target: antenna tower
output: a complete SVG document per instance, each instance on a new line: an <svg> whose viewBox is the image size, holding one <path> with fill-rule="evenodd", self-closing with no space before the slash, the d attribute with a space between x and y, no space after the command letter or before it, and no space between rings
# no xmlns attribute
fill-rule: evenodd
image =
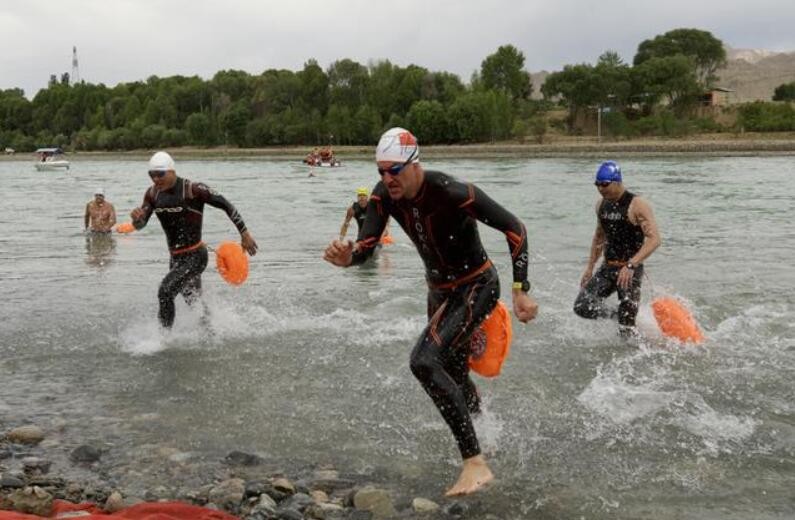
<svg viewBox="0 0 795 520"><path fill-rule="evenodd" d="M79 70L77 52L76 46L73 46L72 66L71 79L72 84L75 85L79 83L80 79L79 74Z"/></svg>

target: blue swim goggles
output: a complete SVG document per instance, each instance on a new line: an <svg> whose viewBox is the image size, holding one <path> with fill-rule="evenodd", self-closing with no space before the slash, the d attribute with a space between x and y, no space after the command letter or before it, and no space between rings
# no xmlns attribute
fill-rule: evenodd
<svg viewBox="0 0 795 520"><path fill-rule="evenodd" d="M393 176L397 175L408 165L415 159L418 150L415 148L414 152L411 155L404 163L400 164L394 164L387 168L378 168L378 172L382 177L386 172Z"/></svg>

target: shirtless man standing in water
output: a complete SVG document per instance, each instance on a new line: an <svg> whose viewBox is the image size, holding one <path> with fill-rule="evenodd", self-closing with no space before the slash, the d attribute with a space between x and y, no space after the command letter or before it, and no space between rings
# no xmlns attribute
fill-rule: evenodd
<svg viewBox="0 0 795 520"><path fill-rule="evenodd" d="M101 188L97 188L94 193L94 199L86 204L84 219L84 230L96 233L110 233L116 222L116 215L114 206L105 200L104 190Z"/></svg>
<svg viewBox="0 0 795 520"><path fill-rule="evenodd" d="M478 220L506 234L513 267L513 305L516 316L523 323L536 317L537 305L529 295L527 241L525 227L518 219L475 186L438 171L425 171L419 163L419 152L416 138L406 129L392 128L382 136L376 149L376 162L381 179L372 191L363 226L356 243L335 240L325 249L324 260L341 267L361 264L372 254L390 217L396 220L413 242L425 265L428 285L428 324L411 353L410 368L434 402L456 439L463 461L462 471L456 483L445 493L449 496L469 494L477 491L494 478L481 451L471 417L480 410L480 398L469 374L470 336L494 308L499 298L499 278L480 241L476 224Z"/></svg>

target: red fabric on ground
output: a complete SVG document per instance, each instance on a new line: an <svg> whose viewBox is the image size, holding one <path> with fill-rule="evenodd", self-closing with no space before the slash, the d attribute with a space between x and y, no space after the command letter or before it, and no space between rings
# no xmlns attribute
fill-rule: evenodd
<svg viewBox="0 0 795 520"><path fill-rule="evenodd" d="M74 504L66 501L56 500L53 505L53 509L49 517L44 517L7 511L0 511L0 520L39 520L43 518L58 519L71 512L84 511L91 513L85 516L67 517L79 520L206 520L238 520L236 516L214 510L177 502L140 503L111 514L103 513L95 504Z"/></svg>

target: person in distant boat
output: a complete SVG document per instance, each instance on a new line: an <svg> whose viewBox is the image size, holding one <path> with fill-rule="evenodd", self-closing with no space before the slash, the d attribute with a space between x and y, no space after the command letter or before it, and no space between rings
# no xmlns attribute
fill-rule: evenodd
<svg viewBox="0 0 795 520"><path fill-rule="evenodd" d="M116 215L114 206L109 202L105 200L105 196L103 188L97 188L94 192L94 199L87 203L84 216L84 230L94 233L111 233L113 227L116 223Z"/></svg>
<svg viewBox="0 0 795 520"><path fill-rule="evenodd" d="M428 323L411 353L410 368L431 398L455 437L463 462L462 473L446 495L470 494L480 489L494 478L481 452L471 416L479 411L480 401L476 388L469 376L468 360L472 334L495 307L499 298L499 277L480 241L476 223L480 221L506 234L513 269L513 306L517 318L523 322L531 321L537 313L537 305L529 295L527 240L526 230L522 222L474 185L437 171L424 170L420 164L418 143L414 135L402 128L392 128L382 135L376 150L376 161L381 180L374 188L368 202L364 223L356 242L333 240L324 251L324 259L333 265L344 267L361 264L372 255L390 216L396 220L413 242L425 265L428 287Z"/></svg>
<svg viewBox="0 0 795 520"><path fill-rule="evenodd" d="M241 246L251 255L255 255L258 247L241 216L232 204L220 194L202 183L196 183L176 175L174 161L168 153L159 150L150 158L148 172L153 184L145 193L142 205L132 210L131 215L134 227L140 230L146 225L152 213L156 214L165 233L170 256L170 270L162 281L158 292L159 308L158 318L163 327L171 328L175 317L174 299L180 292L190 305L201 295L201 275L208 263L208 251L202 240L203 211L205 204L224 210L241 235Z"/></svg>
<svg viewBox="0 0 795 520"><path fill-rule="evenodd" d="M574 312L584 318L617 317L622 336L629 337L633 334L641 295L641 283L644 270L643 262L659 247L661 240L651 205L644 199L626 190L622 181L620 166L611 160L601 164L596 174L595 184L602 198L596 204L597 221L587 265L580 282L581 289L574 305ZM604 299L617 291L619 302L617 314L604 307ZM605 258L594 275L596 264L602 254Z"/></svg>

